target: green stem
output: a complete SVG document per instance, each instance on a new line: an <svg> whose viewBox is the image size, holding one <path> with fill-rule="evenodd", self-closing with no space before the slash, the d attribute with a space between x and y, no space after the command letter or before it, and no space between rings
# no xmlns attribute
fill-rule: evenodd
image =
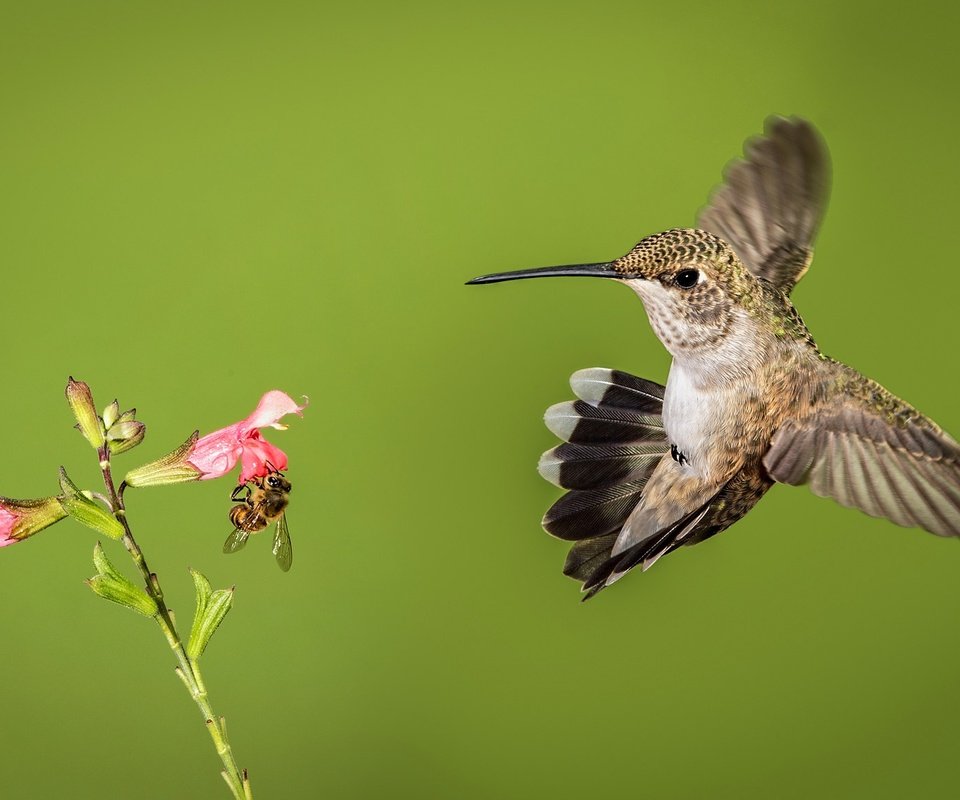
<svg viewBox="0 0 960 800"><path fill-rule="evenodd" d="M135 540L128 522L122 496L124 483L117 492L112 476L109 451L106 445L98 450L101 470L114 515L124 528L122 542L143 576L146 591L156 603L158 610L155 618L178 662L177 672L203 717L217 753L225 767L222 774L235 800L252 800L252 790L245 770L239 768L227 739L224 719L216 715L210 703L197 661L189 658L175 625L172 615L167 606L156 574L151 572L141 549Z"/></svg>

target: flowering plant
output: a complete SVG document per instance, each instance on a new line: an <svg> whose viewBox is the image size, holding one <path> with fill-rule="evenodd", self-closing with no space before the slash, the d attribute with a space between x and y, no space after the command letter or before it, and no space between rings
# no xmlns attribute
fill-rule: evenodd
<svg viewBox="0 0 960 800"><path fill-rule="evenodd" d="M121 541L139 570L144 584L141 589L112 564L98 541L92 558L97 574L86 582L97 595L155 620L178 660L176 672L200 711L224 767L222 775L236 800L253 798L247 771L239 768L227 739L224 719L215 715L199 668L199 659L233 604L233 589L213 590L208 580L198 571L191 570L196 590L196 607L189 636L185 644L164 599L158 577L149 568L143 552L133 534L125 506L125 489L224 477L240 462L239 486L287 467L287 454L263 438L260 432L264 427L285 428L279 421L290 413L300 414L303 408L281 391L267 391L252 414L243 420L202 437L195 431L179 448L157 460L129 471L118 487L113 477L112 457L126 452L143 442L147 427L135 418L135 408L121 413L116 399L98 415L88 384L70 378L65 393L81 433L97 452L105 493L78 489L64 468L60 467L60 493L49 497L21 500L0 496L0 547L18 543L69 516L109 538Z"/></svg>

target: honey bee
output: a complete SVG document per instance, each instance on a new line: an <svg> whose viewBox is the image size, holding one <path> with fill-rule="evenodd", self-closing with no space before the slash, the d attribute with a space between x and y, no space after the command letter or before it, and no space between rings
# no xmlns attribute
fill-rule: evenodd
<svg viewBox="0 0 960 800"><path fill-rule="evenodd" d="M272 470L264 476L255 477L235 488L231 495L231 500L239 505L232 506L228 516L235 528L225 542L223 548L223 553L233 553L244 547L250 535L261 531L275 521L276 528L273 540L272 551L281 569L288 572L292 564L292 548L285 513L292 485L280 471L267 464ZM239 496L245 489L247 494Z"/></svg>

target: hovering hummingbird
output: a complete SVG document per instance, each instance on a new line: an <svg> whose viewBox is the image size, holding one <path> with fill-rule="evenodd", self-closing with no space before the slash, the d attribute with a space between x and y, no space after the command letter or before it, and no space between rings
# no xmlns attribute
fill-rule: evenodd
<svg viewBox="0 0 960 800"><path fill-rule="evenodd" d="M673 358L665 387L616 370L597 368L575 372L570 381L577 400L552 406L545 415L547 427L565 442L544 454L538 469L545 479L569 491L547 511L542 524L551 535L573 542L563 572L582 582L586 600L639 565L644 570L680 546L698 543L728 528L746 514L774 483L808 484L814 493L904 526L916 526L941 536L960 536L960 445L935 423L870 379L822 354L787 296L808 268L829 192L829 157L813 126L801 119L770 118L764 136L746 143L744 159L734 162L693 229L675 229L647 237L615 261L514 271L475 278L470 285L549 276L601 277L623 282L639 295L654 331Z"/></svg>

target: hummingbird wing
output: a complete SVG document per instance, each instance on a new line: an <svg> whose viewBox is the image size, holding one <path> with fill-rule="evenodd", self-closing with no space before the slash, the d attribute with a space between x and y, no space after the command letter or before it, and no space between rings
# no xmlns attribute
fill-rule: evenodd
<svg viewBox="0 0 960 800"><path fill-rule="evenodd" d="M748 141L744 147L744 158L733 162L726 170L724 183L714 191L707 206L698 216L697 227L718 235L731 245L744 264L752 273L788 294L806 271L813 256L813 243L824 213L829 193L830 175L829 156L825 145L811 124L799 118L770 117L766 122L765 135Z"/></svg>
<svg viewBox="0 0 960 800"><path fill-rule="evenodd" d="M960 445L934 423L872 381L863 380L854 394L837 394L804 419L787 421L775 434L763 462L773 480L792 485L807 484L816 495L831 497L842 504L908 527L918 527L941 536L960 536Z"/></svg>

